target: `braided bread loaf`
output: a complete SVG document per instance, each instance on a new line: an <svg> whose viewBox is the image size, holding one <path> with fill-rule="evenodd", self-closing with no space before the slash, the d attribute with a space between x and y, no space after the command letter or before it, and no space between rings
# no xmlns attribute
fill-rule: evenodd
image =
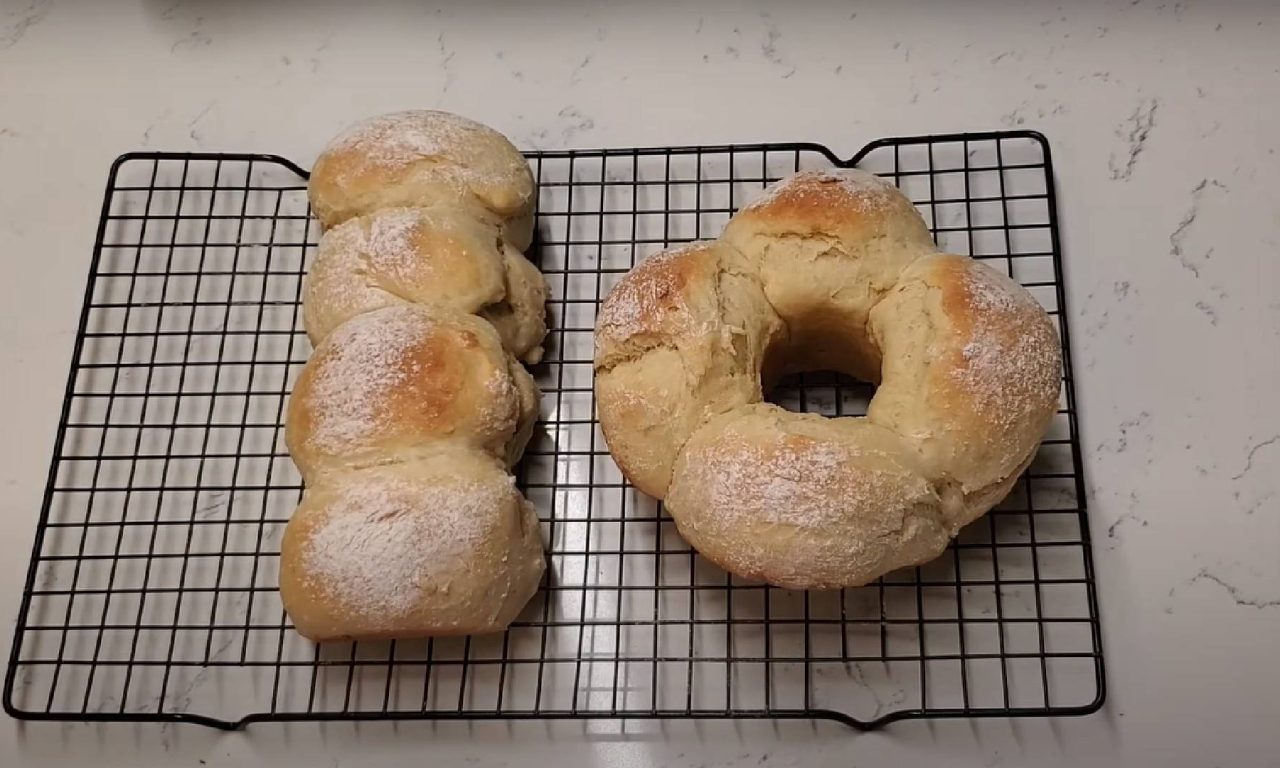
<svg viewBox="0 0 1280 768"><path fill-rule="evenodd" d="M543 276L520 252L531 242L534 184L526 161L504 137L483 125L443 112L417 111L382 116L357 125L330 143L315 164L308 189L313 209L326 228L303 292L304 326L315 348L293 389L286 421L286 443L307 487L283 535L280 569L281 600L300 633L314 640L473 634L505 629L534 593L545 568L537 516L506 470L520 458L536 420L539 392L519 360L534 363L541 357L547 287Z"/></svg>

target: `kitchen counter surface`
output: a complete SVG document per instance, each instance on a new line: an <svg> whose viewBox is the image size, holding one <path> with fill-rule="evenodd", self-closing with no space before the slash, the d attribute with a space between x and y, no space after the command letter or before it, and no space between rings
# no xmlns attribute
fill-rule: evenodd
<svg viewBox="0 0 1280 768"><path fill-rule="evenodd" d="M0 359L7 363L0 381L0 489L0 647L8 650L57 421L106 172L115 155L137 149L279 152L307 166L325 140L354 118L407 107L443 107L494 125L528 148L812 140L847 154L880 136L1022 127L1043 131L1053 143L1109 687L1104 710L1083 718L900 723L863 735L829 723L694 723L260 724L230 735L194 726L0 723L0 752L6 765L341 765L669 765L1049 765L1276 766L1280 676L1274 653L1280 628L1280 308L1280 208L1274 188L1280 167L1280 5L1265 2L895 3L584 3L358 3L3 0L0 6Z"/></svg>

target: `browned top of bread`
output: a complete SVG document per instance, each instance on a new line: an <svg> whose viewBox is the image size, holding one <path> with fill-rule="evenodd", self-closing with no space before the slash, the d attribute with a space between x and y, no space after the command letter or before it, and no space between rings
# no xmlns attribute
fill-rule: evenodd
<svg viewBox="0 0 1280 768"><path fill-rule="evenodd" d="M394 205L450 205L486 213L499 222L526 217L533 203L534 183L528 164L518 150L500 133L477 122L441 111L419 110L387 114L355 124L334 139L318 157L311 174L309 190L313 210L326 226L333 226L353 216ZM519 249L527 246L527 241L516 244Z"/></svg>
<svg viewBox="0 0 1280 768"><path fill-rule="evenodd" d="M533 238L534 185L527 161L500 133L473 121L443 112L421 110L384 115L354 125L327 146L315 163L308 188L311 208L326 229L305 283L303 321L315 349L293 386L285 428L286 444L304 479L305 491L283 534L279 574L281 599L298 632L314 641L470 634L497 631L509 625L535 592L545 565L537 515L506 469L519 459L536 423L540 395L532 377L517 360L537 361L545 333L546 281L521 252Z"/></svg>
<svg viewBox="0 0 1280 768"><path fill-rule="evenodd" d="M595 339L598 367L607 368L615 358L634 355L656 344L669 345L677 342L701 339L706 333L725 322L733 323L734 318L725 318L721 291L721 276L732 269L731 249L716 241L700 241L674 247L640 263L609 292L601 306L597 319Z"/></svg>
<svg viewBox="0 0 1280 768"><path fill-rule="evenodd" d="M400 302L438 304L473 313L505 295L501 242L497 228L454 209L440 208L391 207L351 219L324 233L315 260L308 273L303 307L306 327L313 344L317 344L342 322L362 312Z"/></svg>
<svg viewBox="0 0 1280 768"><path fill-rule="evenodd" d="M878 238L889 237L932 250L932 239L919 214L911 203L893 184L865 171L834 168L802 171L777 182L735 214L726 226L722 238L742 249L748 239L756 236L815 235L849 244L859 244Z"/></svg>
<svg viewBox="0 0 1280 768"><path fill-rule="evenodd" d="M396 305L354 317L328 336L305 365L291 396L285 434L293 458L306 478L318 467L330 463L351 467L387 461L389 456L438 440L454 438L481 448L496 456L504 456L521 414L521 397L509 369L509 361L492 326L474 315L415 305Z"/></svg>
<svg viewBox="0 0 1280 768"><path fill-rule="evenodd" d="M884 352L883 380L869 408L869 419L895 430L913 441L931 469L942 471L967 494L1008 478L1025 464L1056 411L1061 386L1062 362L1057 329L1033 296L1002 273L968 257L940 254L920 259L905 270L893 291L871 313L871 329Z"/></svg>
<svg viewBox="0 0 1280 768"><path fill-rule="evenodd" d="M721 243L704 242L681 246L644 261L611 291L601 307L597 323L595 365L597 397L602 416L602 428L615 457L634 484L652 495L664 496L677 450L706 417L760 397L763 349L784 330L752 277L741 274L733 249Z"/></svg>
<svg viewBox="0 0 1280 768"><path fill-rule="evenodd" d="M757 276L771 305L787 324L790 343L782 367L787 370L836 369L870 381L878 380L879 353L868 341L865 327L869 311L896 282L901 271L919 256L936 250L922 218L908 200L891 184L871 174L855 169L835 169L803 172L776 183L731 219L722 238L735 247Z"/></svg>
<svg viewBox="0 0 1280 768"><path fill-rule="evenodd" d="M638 265L606 299L599 316L595 365L600 427L626 478L643 491L664 499L682 534L704 555L740 575L797 588L851 586L941 553L949 536L1005 495L1034 452L1056 410L1061 361L1057 330L1035 298L1012 280L967 257L938 254L922 218L897 188L863 171L835 170L802 172L773 186L730 221L720 243L683 246ZM770 371L830 367L881 383L865 418L836 419L790 413L760 402Z"/></svg>

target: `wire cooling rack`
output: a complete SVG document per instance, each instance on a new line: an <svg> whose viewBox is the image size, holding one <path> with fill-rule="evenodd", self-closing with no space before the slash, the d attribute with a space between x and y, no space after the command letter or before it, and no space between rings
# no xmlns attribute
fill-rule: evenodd
<svg viewBox="0 0 1280 768"><path fill-rule="evenodd" d="M1066 362L1060 411L1034 464L1000 508L967 528L940 559L843 592L795 593L732 579L690 551L658 504L627 486L609 455L595 420L591 376L592 328L601 297L637 262L671 243L717 235L732 212L770 181L799 169L854 164L889 177L916 203L943 249L983 259L1030 288L1067 335L1049 147L1039 134L1022 131L879 140L844 162L820 145L800 144L531 153L539 185L538 240L531 253L551 285L549 353L535 372L543 391L542 422L519 469L521 485L540 512L551 565L548 582L507 633L466 639L313 645L293 632L276 590L280 535L302 489L283 444L282 417L290 387L310 351L299 321L300 284L320 232L308 215L304 170L283 158L261 155L132 153L111 168L65 400L3 694L8 713L30 719L190 721L228 729L263 720L386 718L815 717L869 729L901 718L1084 714L1101 706L1104 678L1070 362ZM771 398L789 408L835 415L862 414L872 390L866 385L819 372L785 381Z"/></svg>

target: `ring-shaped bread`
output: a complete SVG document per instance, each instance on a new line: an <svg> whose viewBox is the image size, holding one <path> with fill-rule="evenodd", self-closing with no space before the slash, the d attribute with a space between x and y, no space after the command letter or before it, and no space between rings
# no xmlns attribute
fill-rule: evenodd
<svg viewBox="0 0 1280 768"><path fill-rule="evenodd" d="M735 574L790 588L834 588L864 584L898 567L926 562L941 553L952 535L1003 499L1032 459L1058 407L1062 350L1054 323L1033 296L1011 279L971 258L938 252L920 215L896 187L867 172L851 170L803 171L776 184L732 218L719 241L683 245L640 263L608 294L597 320L595 362L597 403L602 430L616 462L635 487L664 501L682 535L705 556ZM864 417L831 418L790 412L762 402L773 381L790 371L834 369L879 385Z"/></svg>

